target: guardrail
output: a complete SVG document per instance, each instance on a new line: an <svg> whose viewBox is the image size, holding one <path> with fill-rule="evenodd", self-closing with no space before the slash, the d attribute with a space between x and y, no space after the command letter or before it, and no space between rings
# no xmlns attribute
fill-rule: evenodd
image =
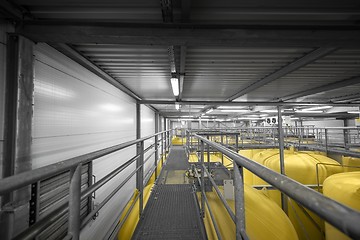
<svg viewBox="0 0 360 240"><path fill-rule="evenodd" d="M169 139L171 130L167 130L139 139L120 144L69 159L39 168L8 177L0 180L0 194L1 196L31 184L48 178L64 172L70 171L70 178L69 197L68 201L55 209L44 218L40 220L18 235L13 239L33 239L45 229L68 212L68 233L65 239L79 239L80 229L85 226L112 197L136 174L136 187L139 193L139 213L141 214L143 210L143 189L150 177L146 178L144 184L144 164L155 154L155 161L151 171L150 175L157 170L158 161L158 150L161 146L161 160L168 150L170 143ZM81 166L99 158L134 145L137 145L137 152L135 156L120 166L92 185L82 191L80 186L81 182ZM80 222L80 201L89 196L120 173L134 162L136 162L136 169L129 174L111 193ZM152 138L155 139L154 143L144 150L144 142ZM144 160L145 153L151 150L154 147L154 151ZM6 205L2 208L12 208Z"/></svg>
<svg viewBox="0 0 360 240"><path fill-rule="evenodd" d="M348 236L354 239L360 239L360 230L359 226L360 218L360 213L313 190L284 175L278 173L229 149L216 142L213 142L202 136L195 134L190 135L200 140L200 152L202 170L201 173L201 188L203 193L204 185L203 177L207 167L203 164L204 148L204 144L210 146L230 158L238 168L234 167L235 204L235 217L229 212L236 225L236 239L247 239L245 224L245 215L244 194L242 168L245 168L276 188L298 203L307 208L341 231ZM211 175L207 175L216 191L217 187L211 179ZM204 203L202 202L202 210L204 210ZM206 201L203 197L201 201Z"/></svg>

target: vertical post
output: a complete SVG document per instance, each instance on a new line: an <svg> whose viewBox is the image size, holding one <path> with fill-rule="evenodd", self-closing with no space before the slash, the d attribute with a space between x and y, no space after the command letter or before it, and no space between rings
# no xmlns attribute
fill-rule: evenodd
<svg viewBox="0 0 360 240"><path fill-rule="evenodd" d="M211 159L210 150L210 146L211 145L207 144L207 156L208 170L210 174L210 168L211 170L210 164L210 159L211 161L210 157ZM209 140L209 136L207 136L208 141Z"/></svg>
<svg viewBox="0 0 360 240"><path fill-rule="evenodd" d="M0 123L3 124L0 128L1 135L0 140L5 140L1 143L2 164L2 174L0 174L3 178L18 174L32 169L31 154L33 107L33 95L34 89L33 66L34 63L33 50L34 43L26 38L15 35L9 35L6 44L6 61L3 57L0 64L4 66L6 62L6 74L5 79L0 79L0 81L4 81L4 92L1 88L1 101L4 100L0 104L4 106L4 111L0 113ZM0 210L0 234L2 240L11 239L18 233L28 228L30 191L30 186L27 186L8 193L2 196ZM4 75L2 71L1 77Z"/></svg>
<svg viewBox="0 0 360 240"><path fill-rule="evenodd" d="M167 150L167 132L165 132L164 137L164 150L166 156ZM166 118L164 118L164 129L165 131L168 130L166 124Z"/></svg>
<svg viewBox="0 0 360 240"><path fill-rule="evenodd" d="M205 215L205 202L204 197L201 193L201 215L204 219ZM204 168L204 143L201 139L201 151L200 149L201 155L201 168ZM202 169L201 174L201 192L203 193L205 192L205 188L204 173L205 171L206 170Z"/></svg>
<svg viewBox="0 0 360 240"><path fill-rule="evenodd" d="M328 129L325 129L325 150L327 156L328 153Z"/></svg>
<svg viewBox="0 0 360 240"><path fill-rule="evenodd" d="M144 143L142 140L141 142L137 144L137 148L136 150L138 158L137 157L136 164L136 168L139 168L136 173L136 187L139 193L139 218L142 214L143 206L143 171L144 151ZM138 102L136 105L136 138L139 139L141 138L141 106Z"/></svg>
<svg viewBox="0 0 360 240"><path fill-rule="evenodd" d="M224 156L222 152L221 154L221 160L223 166L224 164ZM221 144L222 146L224 142L223 139L223 134L221 133L220 137L221 135Z"/></svg>
<svg viewBox="0 0 360 240"><path fill-rule="evenodd" d="M143 182L143 174L144 166L143 168L144 160L144 141L141 141L141 142L137 144L137 155L139 155L139 156L136 161L136 168L139 168L137 172L136 173L136 188L138 189L139 195L139 217L141 217L143 209L143 187L144 189Z"/></svg>
<svg viewBox="0 0 360 240"><path fill-rule="evenodd" d="M239 137L239 136L236 132L235 135L235 143L236 151L240 150L239 149L238 141Z"/></svg>
<svg viewBox="0 0 360 240"><path fill-rule="evenodd" d="M164 151L164 133L161 133L161 165L163 166Z"/></svg>
<svg viewBox="0 0 360 240"><path fill-rule="evenodd" d="M70 173L70 178L69 199L69 211L68 232L71 236L73 240L77 240L79 239L80 231L80 206L81 198L80 200L81 194L81 164L79 164L76 168L71 170Z"/></svg>
<svg viewBox="0 0 360 240"><path fill-rule="evenodd" d="M238 240L242 240L245 235L246 235L245 216L245 212L244 193L243 170L241 166L240 168L234 161L234 182L235 204L235 212L236 234L236 239Z"/></svg>
<svg viewBox="0 0 360 240"><path fill-rule="evenodd" d="M154 161L155 169L154 173L155 177L155 181L157 178L157 171L158 155L158 136L160 135L156 135L155 138L155 163ZM155 133L157 134L159 131L159 114L157 113L155 113Z"/></svg>
<svg viewBox="0 0 360 240"><path fill-rule="evenodd" d="M285 175L284 153L284 138L283 134L282 121L281 106L278 106L278 135L279 145L280 163L280 170L281 174ZM282 207L283 211L287 214L288 210L287 202L287 198L285 194L283 193L281 193L281 199Z"/></svg>
<svg viewBox="0 0 360 240"><path fill-rule="evenodd" d="M346 129L347 126L348 128L348 124L346 119L342 120L344 121L344 128L343 132L344 142L344 149L347 150L350 148L348 146L349 142L349 135L350 137L349 129Z"/></svg>

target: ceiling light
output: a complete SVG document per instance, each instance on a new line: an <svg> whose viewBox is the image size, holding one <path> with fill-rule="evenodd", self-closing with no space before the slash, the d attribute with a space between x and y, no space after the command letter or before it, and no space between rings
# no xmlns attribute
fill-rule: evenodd
<svg viewBox="0 0 360 240"><path fill-rule="evenodd" d="M245 107L240 106L220 106L217 108L222 109L241 109Z"/></svg>
<svg viewBox="0 0 360 240"><path fill-rule="evenodd" d="M360 112L358 111L349 111L346 113L355 114L360 114Z"/></svg>
<svg viewBox="0 0 360 240"><path fill-rule="evenodd" d="M263 120L264 118L250 117L244 117L240 118L236 118L239 120Z"/></svg>
<svg viewBox="0 0 360 240"><path fill-rule="evenodd" d="M302 111L308 111L319 110L332 108L332 106L320 106L316 107L306 108L302 109Z"/></svg>
<svg viewBox="0 0 360 240"><path fill-rule="evenodd" d="M207 114L213 111L215 109L211 108L207 110L206 113Z"/></svg>
<svg viewBox="0 0 360 240"><path fill-rule="evenodd" d="M317 111L303 110L295 110L295 112L300 113L323 113L323 111Z"/></svg>
<svg viewBox="0 0 360 240"><path fill-rule="evenodd" d="M175 101L175 106L176 110L179 110L180 108L180 104L176 102Z"/></svg>
<svg viewBox="0 0 360 240"><path fill-rule="evenodd" d="M279 111L277 110L262 110L259 112L264 113L276 113ZM283 110L280 112L285 112Z"/></svg>
<svg viewBox="0 0 360 240"><path fill-rule="evenodd" d="M178 78L171 78L171 83L172 89L174 96L179 96L179 82Z"/></svg>
<svg viewBox="0 0 360 240"><path fill-rule="evenodd" d="M249 110L245 109L227 109L223 110L219 110L222 112L249 112Z"/></svg>

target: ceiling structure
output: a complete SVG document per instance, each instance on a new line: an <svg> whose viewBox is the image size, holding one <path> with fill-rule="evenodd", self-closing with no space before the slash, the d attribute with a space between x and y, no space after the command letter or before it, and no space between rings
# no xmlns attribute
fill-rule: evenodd
<svg viewBox="0 0 360 240"><path fill-rule="evenodd" d="M283 106L284 114L299 117L320 117L353 118L359 114L347 112L359 111L360 99L360 2L356 0L317 0L288 1L284 0L267 1L263 0L242 1L230 0L219 1L213 0L121 0L5 0L0 3L0 17L15 24L16 32L38 42L46 42L143 103L150 105L165 117L214 117L243 119L274 114L278 104ZM179 79L180 95L174 98L170 81L175 76ZM300 110L313 105L332 105L334 108L323 108L319 113ZM181 105L179 110L175 109L175 101Z"/></svg>

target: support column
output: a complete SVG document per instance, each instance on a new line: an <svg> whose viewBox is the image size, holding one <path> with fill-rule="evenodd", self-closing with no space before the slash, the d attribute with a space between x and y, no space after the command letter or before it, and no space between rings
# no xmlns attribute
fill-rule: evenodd
<svg viewBox="0 0 360 240"><path fill-rule="evenodd" d="M281 174L285 175L284 155L284 137L282 125L282 121L281 106L278 106L278 138L279 144L280 162L280 170ZM283 211L287 214L288 210L287 197L284 193L281 193L281 199L282 207Z"/></svg>
<svg viewBox="0 0 360 240"><path fill-rule="evenodd" d="M33 50L34 43L24 37L13 35L9 35L7 41L7 48L5 94L4 140L2 175L4 178L9 176L18 174L32 169L30 156L31 152L31 133L33 114L33 94L34 88L33 67L34 63ZM15 236L24 229L28 227L29 214L30 185L2 196L0 218L0 235L2 239L9 239Z"/></svg>
<svg viewBox="0 0 360 240"><path fill-rule="evenodd" d="M138 157L136 161L136 168L140 168L137 170L136 177L136 187L139 192L139 218L142 214L143 206L143 171L144 151L144 142L141 142L137 144L137 155ZM136 106L136 138L139 139L141 138L141 107L139 103L137 103Z"/></svg>
<svg viewBox="0 0 360 240"><path fill-rule="evenodd" d="M167 150L167 138L168 134L166 133L164 133L165 138L164 141L164 150L166 156ZM166 132L167 129L166 118L165 117L163 118L164 122L164 129Z"/></svg>

